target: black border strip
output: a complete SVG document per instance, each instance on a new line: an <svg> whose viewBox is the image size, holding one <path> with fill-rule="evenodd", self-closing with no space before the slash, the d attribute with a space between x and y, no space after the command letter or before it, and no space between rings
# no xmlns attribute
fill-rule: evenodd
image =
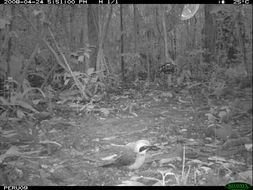
<svg viewBox="0 0 253 190"><path fill-rule="evenodd" d="M64 4L68 5L79 4L171 4L175 3L180 4L203 4L203 0L192 0L192 2L188 0L182 1L182 0L178 2L174 1L155 0L151 1L143 0L0 0L1 4L52 4L57 5ZM204 3L207 4L233 4L237 5L244 4L252 4L252 0L205 0Z"/></svg>

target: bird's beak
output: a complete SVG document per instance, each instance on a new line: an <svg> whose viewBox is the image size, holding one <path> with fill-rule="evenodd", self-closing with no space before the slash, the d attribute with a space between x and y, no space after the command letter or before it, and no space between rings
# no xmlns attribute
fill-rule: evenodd
<svg viewBox="0 0 253 190"><path fill-rule="evenodd" d="M155 151L160 150L160 148L156 146L152 145L153 146L148 146L148 150Z"/></svg>
<svg viewBox="0 0 253 190"><path fill-rule="evenodd" d="M159 147L155 146L151 145L153 146L149 145L151 146L142 146L139 151L142 152L146 150L148 151L149 150L155 151L161 149Z"/></svg>

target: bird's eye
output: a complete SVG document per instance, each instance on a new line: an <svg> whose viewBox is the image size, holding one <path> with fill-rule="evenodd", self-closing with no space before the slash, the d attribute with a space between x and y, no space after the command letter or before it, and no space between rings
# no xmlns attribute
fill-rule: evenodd
<svg viewBox="0 0 253 190"><path fill-rule="evenodd" d="M150 147L148 146L142 146L141 148L140 146L139 152L142 152L148 149Z"/></svg>

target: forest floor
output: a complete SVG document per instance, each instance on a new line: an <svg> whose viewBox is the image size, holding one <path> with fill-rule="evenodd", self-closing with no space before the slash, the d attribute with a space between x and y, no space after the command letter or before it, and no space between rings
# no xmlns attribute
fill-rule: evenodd
<svg viewBox="0 0 253 190"><path fill-rule="evenodd" d="M225 93L212 99L205 96L199 91L186 89L177 90L139 89L128 88L107 95L105 100L91 106L89 111L82 112L70 107L66 104L56 105L54 109L54 114L52 118L41 122L38 134L39 142L33 148L35 154L20 154L19 159L15 161L16 169L23 171L21 176L18 171L2 176L7 174L0 171L3 185L7 181L14 185L59 185L64 186L111 185L225 185L232 181L244 181L251 184L252 177L252 88L246 88L233 95ZM161 148L159 151L149 153L146 163L138 170L131 172L118 168L103 168L99 166L110 161L113 156L120 153L116 145L122 145L142 139L147 139L153 144ZM166 181L161 178L167 174ZM246 147L251 145L251 148Z"/></svg>

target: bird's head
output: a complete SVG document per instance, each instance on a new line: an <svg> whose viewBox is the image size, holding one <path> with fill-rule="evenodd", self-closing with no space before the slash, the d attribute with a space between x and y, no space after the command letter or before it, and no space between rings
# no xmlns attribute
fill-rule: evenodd
<svg viewBox="0 0 253 190"><path fill-rule="evenodd" d="M147 150L148 150L150 146L150 142L147 140L140 140L136 142L136 145L134 149L134 152L141 154L145 154Z"/></svg>
<svg viewBox="0 0 253 190"><path fill-rule="evenodd" d="M159 147L152 145L151 144L148 140L138 140L135 145L134 150L135 153L143 154L147 154L145 153L149 150L151 150L155 151L160 149Z"/></svg>

